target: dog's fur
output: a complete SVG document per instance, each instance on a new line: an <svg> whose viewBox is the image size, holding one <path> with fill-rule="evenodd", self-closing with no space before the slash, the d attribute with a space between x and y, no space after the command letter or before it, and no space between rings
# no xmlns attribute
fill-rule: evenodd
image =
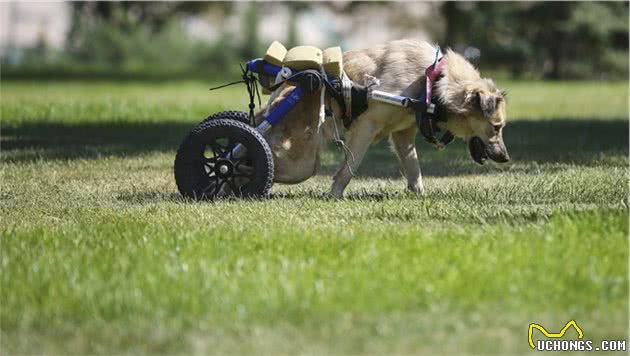
<svg viewBox="0 0 630 356"><path fill-rule="evenodd" d="M446 63L443 69L443 76L436 84L434 90L440 102L447 109L447 121L439 124L443 130L449 130L456 136L468 142L474 160L481 164L488 157L497 162L510 160L501 135L506 117L505 94L496 87L492 80L481 78L480 74L465 58L451 50L445 52ZM351 153L346 156L334 178L330 193L335 197L340 197L360 164L370 144L389 136L394 151L399 159L409 190L421 194L424 190L415 144L417 131L414 113L410 110L371 100L367 110L354 121L346 133L346 145ZM345 71L349 78L358 83L363 83L366 77L371 76L380 79L379 90L415 98L420 97L425 82L424 73L426 68L434 62L436 49L433 45L410 40L401 40L370 48L345 52L343 58ZM275 177L276 182L291 183L301 182L316 173L319 163L319 150L324 139L323 130L318 130L319 94L308 95L278 126L274 127L268 139L272 147L276 164ZM271 106L275 106L289 93L292 87L287 85ZM337 118L342 117L339 108L334 102L333 107ZM330 133L332 123L330 119L323 128ZM257 121L263 120L260 113Z"/></svg>
<svg viewBox="0 0 630 356"><path fill-rule="evenodd" d="M266 139L270 145L274 161L274 181L287 184L299 183L311 177L316 173L319 166L319 151L323 144L324 136L318 128L320 101L320 93L314 93L304 97L296 107L288 113L286 117L272 128L266 135ZM292 92L295 87L292 83L285 83L277 90L281 91L271 104L271 111ZM256 116L256 125L264 120L264 108Z"/></svg>

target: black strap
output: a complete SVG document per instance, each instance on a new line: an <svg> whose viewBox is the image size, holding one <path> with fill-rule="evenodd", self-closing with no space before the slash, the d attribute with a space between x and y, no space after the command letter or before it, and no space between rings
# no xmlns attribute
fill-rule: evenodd
<svg viewBox="0 0 630 356"><path fill-rule="evenodd" d="M301 86L302 86L305 91L309 92L315 90L319 87L316 83L305 82L299 80L309 76L309 74L314 76L325 82L318 71L314 70L305 70L296 73L278 83L273 85L267 89L272 92L281 87L284 83L292 81L292 82L296 82Z"/></svg>
<svg viewBox="0 0 630 356"><path fill-rule="evenodd" d="M345 128L347 129L351 126L352 122L368 108L368 100L367 96L368 92L368 88L364 86L354 83L351 89L351 103L350 112L349 116L343 94L341 81L336 80L331 83L325 81L327 91L336 101L339 105L342 113L342 120Z"/></svg>
<svg viewBox="0 0 630 356"><path fill-rule="evenodd" d="M368 101L367 97L368 93L368 87L364 86L353 83L351 90L351 113L349 122L346 128L349 128L350 124L360 115L367 110L368 106Z"/></svg>
<svg viewBox="0 0 630 356"><path fill-rule="evenodd" d="M236 84L245 83L247 88L249 99L249 117L251 126L255 127L255 103L254 99L257 97L258 101L258 105L261 106L261 101L259 89L257 84L258 80L256 76L247 69L241 65L242 75L242 79L238 81L231 82L226 84L215 87L208 89L211 91L219 89Z"/></svg>
<svg viewBox="0 0 630 356"><path fill-rule="evenodd" d="M342 114L344 125L345 127L347 121L345 113L346 113L346 106L341 89L341 81L335 81L332 83L328 81L324 80L324 84L328 94L337 102L340 107Z"/></svg>
<svg viewBox="0 0 630 356"><path fill-rule="evenodd" d="M442 136L440 139L440 142L445 146L449 144L454 140L455 136L451 132L447 130Z"/></svg>
<svg viewBox="0 0 630 356"><path fill-rule="evenodd" d="M252 128L256 126L255 121L255 107L254 98L257 97L258 101L258 106L261 107L261 101L260 94L257 81L257 77L246 69L241 66L243 73L243 79L246 83L249 99L249 117Z"/></svg>
<svg viewBox="0 0 630 356"><path fill-rule="evenodd" d="M432 111L429 110L423 98L419 100L414 100L416 115L416 122L419 130L427 142L440 147L446 146L453 141L455 137L450 131L446 131L439 140L436 137L435 133L440 131L437 122L442 121L447 122L447 113L446 109L438 100L434 95L431 99ZM441 75L435 82L439 81L442 77Z"/></svg>

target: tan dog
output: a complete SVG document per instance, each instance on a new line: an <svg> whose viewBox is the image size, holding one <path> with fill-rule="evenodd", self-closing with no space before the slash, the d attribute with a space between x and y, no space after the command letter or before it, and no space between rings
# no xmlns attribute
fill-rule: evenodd
<svg viewBox="0 0 630 356"><path fill-rule="evenodd" d="M506 116L505 95L491 80L482 78L477 70L462 56L448 49L445 55L446 62L443 68L443 77L435 83L434 93L447 110L447 121L439 123L441 129L451 131L455 136L466 140L473 160L481 164L488 158L498 162L507 162L509 158L502 136ZM415 144L417 129L414 111L374 101L370 101L368 109L353 122L346 134L346 145L351 154L347 155L334 177L330 193L333 197L341 197L354 172L357 170L370 144L389 136L394 151L399 159L409 190L421 194L424 190ZM344 70L350 79L362 84L367 75L378 78L381 83L377 90L418 99L423 91L425 69L434 62L436 49L433 45L410 40L400 40L371 48L344 52ZM273 129L268 140L272 147L276 164L275 178L277 182L296 183L304 180L315 174L319 163L319 152L324 136L317 128L319 99L317 93L306 97L292 113L279 125ZM291 89L287 85L271 106L276 105ZM333 103L337 118L341 116L338 106ZM326 126L330 130L330 119ZM259 114L258 121L263 119Z"/></svg>

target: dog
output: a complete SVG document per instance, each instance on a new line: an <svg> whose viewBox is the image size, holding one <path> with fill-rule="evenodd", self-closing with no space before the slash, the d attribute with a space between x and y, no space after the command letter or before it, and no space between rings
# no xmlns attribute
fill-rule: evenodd
<svg viewBox="0 0 630 356"><path fill-rule="evenodd" d="M503 140L503 130L506 120L506 94L490 79L482 78L477 69L461 55L449 49L445 52L442 76L434 83L433 94L446 111L446 120L437 123L438 127L466 141L473 160L481 165L488 158L496 162L508 162L510 158ZM333 179L329 194L333 197L341 198L353 175L361 163L370 145L388 137L407 181L407 189L418 194L424 194L424 187L415 144L418 131L414 112L408 109L371 100L366 111L354 119L345 133L345 145L348 152ZM435 62L437 48L428 43L411 40L398 40L370 48L346 51L343 55L344 72L354 82L363 84L366 78L377 78L380 82L378 90L412 98L419 98L424 92L425 70ZM275 128L268 139L276 162L275 181L283 183L298 183L314 175L319 167L319 151L325 141L336 131L331 125L342 127L340 120L329 120L322 130L318 119L319 94L308 95L294 110L299 114L290 113L291 117L286 119ZM287 84L271 104L272 108L285 98L294 86ZM344 116L341 107L333 101L332 107L337 118ZM264 117L261 111L257 116L257 122L263 121Z"/></svg>

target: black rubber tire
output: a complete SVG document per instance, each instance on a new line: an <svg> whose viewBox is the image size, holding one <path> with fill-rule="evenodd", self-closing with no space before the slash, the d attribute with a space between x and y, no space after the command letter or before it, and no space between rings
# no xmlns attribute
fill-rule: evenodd
<svg viewBox="0 0 630 356"><path fill-rule="evenodd" d="M251 198L265 197L269 195L272 187L274 167L271 149L261 134L247 124L236 120L215 117L204 121L189 133L181 144L177 152L174 164L174 175L179 192L185 197L198 200L218 198L232 196ZM226 160L224 156L240 143L247 149L242 158ZM218 166L229 161L232 178L225 178L216 171ZM213 157L207 157L209 147ZM246 166L249 173L241 171Z"/></svg>
<svg viewBox="0 0 630 356"><path fill-rule="evenodd" d="M209 116L198 125L201 125L208 121L218 119L229 119L238 121L247 124L251 126L250 121L249 114L245 112L233 110L229 110L220 112L213 114Z"/></svg>

